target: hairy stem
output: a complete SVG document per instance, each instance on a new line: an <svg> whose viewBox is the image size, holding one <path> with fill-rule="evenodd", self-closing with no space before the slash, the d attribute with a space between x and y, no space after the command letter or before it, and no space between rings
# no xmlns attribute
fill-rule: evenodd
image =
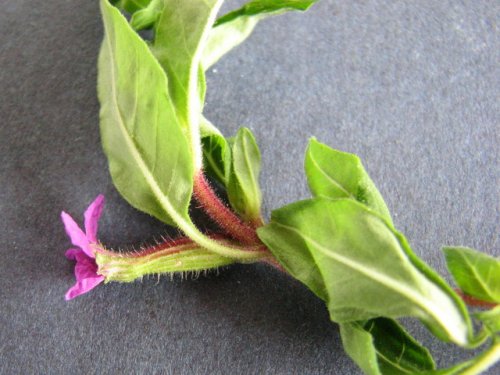
<svg viewBox="0 0 500 375"><path fill-rule="evenodd" d="M232 211L223 203L213 190L206 178L201 170L195 177L194 182L194 196L204 210L213 220L233 238L245 244L259 244L260 242L254 227L244 222Z"/></svg>
<svg viewBox="0 0 500 375"><path fill-rule="evenodd" d="M286 270L274 257L270 256L270 257L264 259L262 262L268 264L279 271L286 274L288 273Z"/></svg>
<svg viewBox="0 0 500 375"><path fill-rule="evenodd" d="M96 256L96 262L98 266L98 274L105 276L106 281L130 282L147 275L158 274L170 274L190 272L199 273L231 264L238 260L223 256L208 250L187 237L183 237L175 240L168 240L151 247L144 248L138 251L123 253L109 250L98 244L94 245ZM219 234L206 237L221 244L230 246L230 241Z"/></svg>

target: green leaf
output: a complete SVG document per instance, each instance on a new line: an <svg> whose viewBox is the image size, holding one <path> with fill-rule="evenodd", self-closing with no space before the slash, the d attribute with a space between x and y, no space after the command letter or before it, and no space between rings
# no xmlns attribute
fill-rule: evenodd
<svg viewBox="0 0 500 375"><path fill-rule="evenodd" d="M396 318L406 316L420 318L440 339L452 341L460 345L466 345L472 335L469 318L456 294L435 280L436 275L430 277L414 264L414 260L408 254L412 252L384 220L363 205L351 199L332 200L321 198L317 198L291 204L273 212L270 224L258 230L258 235L289 273L304 283L326 302L332 320L339 323L370 319L380 317Z"/></svg>
<svg viewBox="0 0 500 375"><path fill-rule="evenodd" d="M379 367L376 349L374 346L372 335L365 330L358 323L355 322L351 323L346 323L340 324L340 332L343 345L345 351L351 358L362 370L366 375L381 375Z"/></svg>
<svg viewBox="0 0 500 375"><path fill-rule="evenodd" d="M221 17L217 21L215 25L216 26L226 23L243 16L254 16L266 13L282 12L288 10L299 10L304 11L311 7L317 0L254 0L249 2L239 9L232 11Z"/></svg>
<svg viewBox="0 0 500 375"><path fill-rule="evenodd" d="M425 372L421 375L478 375L492 367L500 361L500 337L494 337L489 348L472 359L460 363L450 368L440 370Z"/></svg>
<svg viewBox="0 0 500 375"><path fill-rule="evenodd" d="M479 319L491 333L500 333L500 305L493 308L493 309L481 312L475 314L475 317Z"/></svg>
<svg viewBox="0 0 500 375"><path fill-rule="evenodd" d="M378 318L363 322L346 323L340 325L340 331L345 350L364 372L369 375L377 375L382 374L386 375L413 374L434 369L435 364L428 350L422 346L401 327L394 319Z"/></svg>
<svg viewBox="0 0 500 375"><path fill-rule="evenodd" d="M214 64L225 54L244 41L250 35L257 23L261 20L270 16L278 15L291 10L306 10L318 0L255 0L248 3L242 7L225 15L218 19L210 33L207 44L203 52L202 63L205 70Z"/></svg>
<svg viewBox="0 0 500 375"><path fill-rule="evenodd" d="M213 135L222 136L222 134L218 128L202 115L200 118L200 132L202 137L212 136Z"/></svg>
<svg viewBox="0 0 500 375"><path fill-rule="evenodd" d="M212 177L219 181L223 186L227 186L229 172L231 165L231 152L229 144L222 134L206 119L202 117L200 124L204 161L204 171Z"/></svg>
<svg viewBox="0 0 500 375"><path fill-rule="evenodd" d="M164 7L156 25L156 31L152 49L155 55L169 77L169 90L180 122L189 140L195 164L195 171L201 170L202 165L202 154L199 130L199 121L203 106L204 86L204 73L201 67L201 55L222 0L193 0L180 2L176 0L164 0Z"/></svg>
<svg viewBox="0 0 500 375"><path fill-rule="evenodd" d="M169 224L174 224L173 216L186 218L192 191L193 171L192 158L186 138L177 120L175 111L167 90L167 78L147 46L131 28L120 12L105 0L101 0L101 7L105 29L105 37L99 57L98 92L101 105L101 133L103 146L109 162L111 174L116 187L131 205Z"/></svg>
<svg viewBox="0 0 500 375"><path fill-rule="evenodd" d="M407 333L399 323L392 319L378 318L366 322L363 327L373 338L373 342L376 349L378 362L383 374L390 374L413 373L427 370L431 370L435 368L435 364L428 350Z"/></svg>
<svg viewBox="0 0 500 375"><path fill-rule="evenodd" d="M313 138L310 139L305 158L305 169L308 183L313 196L335 199L340 198L349 198L358 201L362 203L386 219L392 224L392 220L388 209L380 193L364 168L359 157L353 154L343 152L335 150Z"/></svg>
<svg viewBox="0 0 500 375"><path fill-rule="evenodd" d="M448 368L431 371L427 371L422 373L421 375L457 375L462 374L462 371L469 367L472 363L472 360L468 360L460 363Z"/></svg>
<svg viewBox="0 0 500 375"><path fill-rule="evenodd" d="M165 222L176 226L201 247L223 256L240 260L249 260L260 259L266 255L261 251L251 251L221 243L206 236L193 224L188 214L188 210L193 186L194 166L195 157L190 149L169 94L167 77L144 41L135 33L121 13L106 0L101 0L101 7L105 29L105 37L99 58L98 92L101 105L101 134L103 146L109 162L111 174L116 187L131 205L152 215ZM199 151L201 156L201 147L198 142Z"/></svg>
<svg viewBox="0 0 500 375"><path fill-rule="evenodd" d="M153 0L114 0L110 2L112 3L118 8L127 12L131 14L135 12L148 6L148 4Z"/></svg>
<svg viewBox="0 0 500 375"><path fill-rule="evenodd" d="M163 5L163 0L152 0L148 6L135 12L132 16L130 22L131 26L136 30L141 30L150 28L154 26L160 18L164 4Z"/></svg>
<svg viewBox="0 0 500 375"><path fill-rule="evenodd" d="M500 259L488 255L469 248L459 247L447 247L443 249L446 259L448 268L454 279L462 291L467 294L480 300L495 303L500 303Z"/></svg>
<svg viewBox="0 0 500 375"><path fill-rule="evenodd" d="M461 370L460 373L462 375L473 375L480 374L487 370L496 364L500 363L500 337L498 336L493 338L492 343L490 348L479 355L472 360L467 363L471 363L465 370Z"/></svg>
<svg viewBox="0 0 500 375"><path fill-rule="evenodd" d="M228 197L232 207L246 220L252 222L258 222L260 219L260 214L262 197L259 182L260 166L261 156L257 144L253 135L249 129L245 128L241 128L235 136L232 147L232 162L227 187Z"/></svg>

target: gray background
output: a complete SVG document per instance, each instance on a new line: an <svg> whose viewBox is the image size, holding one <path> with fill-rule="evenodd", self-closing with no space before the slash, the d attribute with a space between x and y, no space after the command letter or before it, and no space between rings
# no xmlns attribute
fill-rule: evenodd
<svg viewBox="0 0 500 375"><path fill-rule="evenodd" d="M85 208L98 193L105 193L108 202L100 225L100 238L105 244L125 248L149 242L168 232L164 226L125 204L113 187L99 142L96 91L96 59L102 34L97 1L52 1L2 0L0 18L0 374L174 373L179 374L359 374L342 350L337 327L330 323L324 305L299 283L263 265L236 266L197 280L148 279L129 285L109 284L71 302L64 302L64 293L73 282L73 265L62 256L69 244L58 216L63 208L80 221ZM499 35L499 1L322 1L306 14L290 14L261 23L250 40L209 71L206 115L229 136L242 124L254 130L263 154L262 184L266 216L274 208L308 196L302 165L304 149L311 134L335 148L359 154L387 201L398 228L405 233L418 254L444 274L440 245L463 244L500 256L499 241ZM439 365L448 365L464 357L465 353L436 342L420 325L410 324L411 331L434 350ZM229 0L226 10L238 4Z"/></svg>

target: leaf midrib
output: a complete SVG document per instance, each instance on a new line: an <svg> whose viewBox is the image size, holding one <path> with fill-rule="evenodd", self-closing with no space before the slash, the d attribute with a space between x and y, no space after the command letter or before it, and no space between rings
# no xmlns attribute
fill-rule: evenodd
<svg viewBox="0 0 500 375"><path fill-rule="evenodd" d="M441 316L439 310L429 309L425 302L411 289L404 286L400 286L384 275L378 272L374 272L364 266L359 267L359 264L354 262L343 256L333 253L323 246L308 236L302 233L295 228L287 225L275 222L274 224L294 232L318 248L322 253L338 262L343 264L349 268L370 278L377 281L388 288L393 290L414 303L431 316L435 318L439 323L440 321L443 328L448 326L446 323L446 316ZM453 334L446 329L450 336L454 336Z"/></svg>
<svg viewBox="0 0 500 375"><path fill-rule="evenodd" d="M334 185L340 189L342 191L350 198L354 200L357 200L355 196L351 193L341 184L335 179L333 178L328 174L324 170L319 164L314 157L313 153L311 151L310 158L310 159L319 172L329 181ZM321 196L325 196L326 195L320 194Z"/></svg>
<svg viewBox="0 0 500 375"><path fill-rule="evenodd" d="M243 156L244 162L246 166L249 173L251 189L253 191L250 195L258 199L256 203L257 207L253 208L259 210L258 204L259 196L259 190L258 183L254 174L254 170L247 151L248 147L247 140L245 136L243 136L242 139ZM242 186L244 190L245 188L245 184L241 184L241 182L240 183Z"/></svg>
<svg viewBox="0 0 500 375"><path fill-rule="evenodd" d="M148 185L149 185L155 197L166 212L175 222L182 219L181 215L178 215L171 204L169 200L162 192L156 181L150 172L145 161L139 152L126 126L117 100L116 85L116 73L114 63L110 63L109 65L111 72L111 85L113 102L117 116L120 129L132 156L136 162L140 171ZM109 35L109 30L106 30L106 43L110 57L112 62L117 61L111 44L111 42Z"/></svg>
<svg viewBox="0 0 500 375"><path fill-rule="evenodd" d="M468 254L460 254L458 255L462 258L464 262L468 267L471 273L473 273L476 281L483 291L483 293L489 297L490 298L492 298L492 295L491 290L478 272L477 268L476 268L471 260L467 255Z"/></svg>

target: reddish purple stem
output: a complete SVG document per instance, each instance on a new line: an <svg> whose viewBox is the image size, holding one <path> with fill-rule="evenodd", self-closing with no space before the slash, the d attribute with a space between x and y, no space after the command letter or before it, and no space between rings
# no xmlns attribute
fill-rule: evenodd
<svg viewBox="0 0 500 375"><path fill-rule="evenodd" d="M203 209L225 232L233 238L245 244L258 244L260 241L257 235L254 227L246 223L225 205L215 193L209 183L204 176L203 172L199 172L194 180L194 196Z"/></svg>

